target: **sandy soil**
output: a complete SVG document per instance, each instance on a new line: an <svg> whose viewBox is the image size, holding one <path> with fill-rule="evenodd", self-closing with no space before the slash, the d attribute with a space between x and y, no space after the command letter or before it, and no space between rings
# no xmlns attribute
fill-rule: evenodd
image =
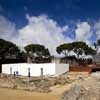
<svg viewBox="0 0 100 100"><path fill-rule="evenodd" d="M55 95L50 93L39 93L31 92L20 90L15 90L3 88L0 88L0 100L60 100L60 96L59 95Z"/></svg>
<svg viewBox="0 0 100 100"><path fill-rule="evenodd" d="M66 91L70 89L72 84L67 84L63 85L57 85L50 88L52 90L51 94L53 94L57 95L62 96L62 94Z"/></svg>
<svg viewBox="0 0 100 100"><path fill-rule="evenodd" d="M86 76L87 78L88 74L80 73L69 73L69 76L71 80L73 80L75 81L70 84L67 84L67 83L64 85L58 84L60 85L52 86L50 89L53 91L49 93L42 93L30 92L22 90L16 90L4 88L0 88L0 100L60 100L61 97L64 91L69 90L72 85L72 84L77 83L76 79L77 80L79 76L83 76L81 77Z"/></svg>

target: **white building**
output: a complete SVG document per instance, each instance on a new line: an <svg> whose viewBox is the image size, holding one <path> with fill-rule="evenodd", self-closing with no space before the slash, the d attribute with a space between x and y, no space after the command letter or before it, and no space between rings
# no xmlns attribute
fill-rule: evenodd
<svg viewBox="0 0 100 100"><path fill-rule="evenodd" d="M20 63L18 64L2 64L2 73L8 74L12 74L17 73L18 75L27 76L28 76L28 75L30 71L30 76L40 76L43 72L43 75L58 75L66 72L69 71L69 64L62 64L48 63L36 64L32 63L34 64L24 63Z"/></svg>

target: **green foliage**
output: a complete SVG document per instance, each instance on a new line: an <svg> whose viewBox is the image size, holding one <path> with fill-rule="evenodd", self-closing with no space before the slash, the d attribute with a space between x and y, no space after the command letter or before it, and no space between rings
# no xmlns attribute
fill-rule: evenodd
<svg viewBox="0 0 100 100"><path fill-rule="evenodd" d="M62 54L66 55L66 49L68 51L72 50L73 47L71 43L66 43L68 44L63 44L57 47L56 50L58 54L64 53Z"/></svg>
<svg viewBox="0 0 100 100"><path fill-rule="evenodd" d="M8 41L1 39L0 40L0 56L3 57L9 55L14 55L15 53L16 57L18 55L20 51L18 47L14 44Z"/></svg>
<svg viewBox="0 0 100 100"><path fill-rule="evenodd" d="M95 55L96 54L96 50L95 50L90 47L88 47L84 50L86 55Z"/></svg>
<svg viewBox="0 0 100 100"><path fill-rule="evenodd" d="M88 54L92 55L96 54L96 51L90 47L84 42L80 41L76 42L75 42L63 44L57 47L56 50L58 54L59 54L63 53L66 57L66 54L67 56L66 51L68 52L73 50L77 55L78 56L83 54L83 51L87 56Z"/></svg>
<svg viewBox="0 0 100 100"><path fill-rule="evenodd" d="M31 44L24 47L24 48L29 55L30 51L31 53L35 53L39 56L50 56L49 50L44 47L43 45L35 44Z"/></svg>
<svg viewBox="0 0 100 100"><path fill-rule="evenodd" d="M87 46L85 42L78 41L80 42L74 42L72 43L73 47L73 51L77 54L77 56L84 54L82 53L86 51L85 50L88 48L88 44Z"/></svg>
<svg viewBox="0 0 100 100"><path fill-rule="evenodd" d="M95 41L94 44L93 44L96 50L97 46L97 43Z"/></svg>
<svg viewBox="0 0 100 100"><path fill-rule="evenodd" d="M100 39L98 39L97 42L98 46L100 46Z"/></svg>

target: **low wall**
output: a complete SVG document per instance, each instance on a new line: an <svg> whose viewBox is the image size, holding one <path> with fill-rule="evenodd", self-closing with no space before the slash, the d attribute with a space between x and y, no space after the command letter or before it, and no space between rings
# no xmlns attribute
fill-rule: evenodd
<svg viewBox="0 0 100 100"><path fill-rule="evenodd" d="M42 72L41 71L41 67L43 71L43 75L52 75L64 73L64 72L69 71L69 65L67 64L60 64L62 65L53 63L48 63L44 64L46 63L38 64L31 64L25 63L22 63L18 64L3 64L2 67L2 73L10 74L14 74L14 72L18 72L18 75L27 76L28 76L29 70L30 68L30 75L33 76L40 76Z"/></svg>
<svg viewBox="0 0 100 100"><path fill-rule="evenodd" d="M69 70L75 72L91 72L91 67L69 67Z"/></svg>
<svg viewBox="0 0 100 100"><path fill-rule="evenodd" d="M86 67L69 67L69 70L75 72L89 72L90 73L94 71L97 72L95 71L100 71L100 67L94 67L96 66L92 67L88 67L84 66Z"/></svg>

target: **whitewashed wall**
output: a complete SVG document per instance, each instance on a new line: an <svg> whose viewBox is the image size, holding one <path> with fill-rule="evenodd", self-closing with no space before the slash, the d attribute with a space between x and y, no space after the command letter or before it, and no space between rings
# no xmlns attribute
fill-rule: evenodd
<svg viewBox="0 0 100 100"><path fill-rule="evenodd" d="M55 70L57 75L64 73L68 71L69 71L69 64L55 64L56 68L55 66L56 69Z"/></svg>
<svg viewBox="0 0 100 100"><path fill-rule="evenodd" d="M24 76L28 76L28 68L30 68L30 75L33 76L40 76L41 74L41 68L43 68L43 75L54 75L63 73L67 71L69 71L69 65L67 64L62 64L48 63L44 64L46 63L42 64L32 64L24 63L21 63L17 64L3 64L2 67L2 73L11 74L11 71L13 75L14 73L14 72L18 71L18 74ZM12 71L9 70L13 69L12 70Z"/></svg>

